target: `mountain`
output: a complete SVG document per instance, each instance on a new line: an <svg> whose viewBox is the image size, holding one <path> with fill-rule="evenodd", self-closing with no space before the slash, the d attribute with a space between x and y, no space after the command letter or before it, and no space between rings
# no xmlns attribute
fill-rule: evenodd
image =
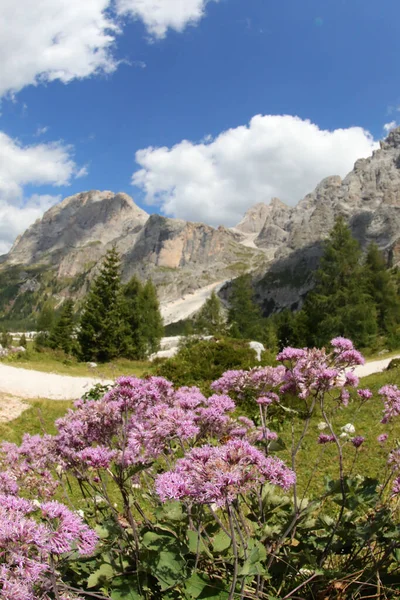
<svg viewBox="0 0 400 600"><path fill-rule="evenodd" d="M267 259L262 249L242 246L237 234L223 227L215 228L199 223L194 223L148 214L137 206L127 194L93 190L69 197L49 210L22 235L18 237L9 253L0 259L0 317L15 321L29 319L46 298L52 296L58 304L70 295L79 301L83 297L107 250L114 245L121 256L123 281L135 275L144 280L151 278L156 285L161 303L173 302L202 288L234 278L243 272L266 266Z"/></svg>
<svg viewBox="0 0 400 600"><path fill-rule="evenodd" d="M309 194L293 208L288 210L285 222L279 224L283 241L281 245L275 246L273 261L263 277L256 278L255 285L258 299L264 309L265 314L287 307L296 309L313 284L312 272L317 266L322 252L323 240L327 238L338 215L343 215L350 224L353 233L365 250L370 242L375 242L386 255L388 263L393 266L400 264L400 127L392 131L370 158L358 160L353 169L343 180L337 176L327 177ZM255 241L255 245L261 246L263 237L261 233Z"/></svg>
<svg viewBox="0 0 400 600"><path fill-rule="evenodd" d="M115 245L121 256L124 281L137 274L142 280L151 277L156 285L162 306L172 304L186 310L193 304L193 295L205 297L201 290L208 290L227 282L220 295L229 296L229 281L244 272L253 272L256 296L266 314L287 307L297 309L313 284L313 272L318 265L323 246L338 214L345 217L363 248L373 241L382 249L391 265L400 264L400 128L393 130L370 158L357 161L352 171L343 179L337 176L328 177L294 207L289 207L275 197L268 203L259 203L250 208L236 227L229 229L148 214L137 206L127 194L109 192L91 191L71 196L49 210L16 241L8 254L0 258L0 317L17 320L30 318L46 297L53 296L60 304L65 297L72 296L79 301L85 293L107 249Z"/></svg>

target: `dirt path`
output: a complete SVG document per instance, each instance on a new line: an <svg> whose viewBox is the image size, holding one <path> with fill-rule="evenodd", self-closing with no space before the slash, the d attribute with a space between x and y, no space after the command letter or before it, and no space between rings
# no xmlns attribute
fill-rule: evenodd
<svg viewBox="0 0 400 600"><path fill-rule="evenodd" d="M92 387L97 383L112 383L112 380L103 380L96 378L73 377L64 375L60 375L13 367L4 364L0 364L0 394L10 394L17 397L29 399L42 398L57 400L70 400L79 398Z"/></svg>
<svg viewBox="0 0 400 600"><path fill-rule="evenodd" d="M23 402L21 399L0 393L0 423L4 423L16 419L26 410L31 406L28 404Z"/></svg>
<svg viewBox="0 0 400 600"><path fill-rule="evenodd" d="M376 373L383 372L388 366L391 361L396 358L400 358L400 355L396 355L389 358L368 362L364 365L355 368L355 374L359 377L364 377Z"/></svg>

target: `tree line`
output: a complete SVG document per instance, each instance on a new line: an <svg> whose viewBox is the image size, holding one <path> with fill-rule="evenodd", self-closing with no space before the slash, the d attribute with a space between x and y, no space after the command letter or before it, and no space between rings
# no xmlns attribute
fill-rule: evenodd
<svg viewBox="0 0 400 600"><path fill-rule="evenodd" d="M271 350L289 345L301 347L320 347L326 345L335 335L349 337L361 348L386 346L391 349L400 347L400 277L397 269L389 269L384 256L375 244L370 244L365 255L344 219L340 217L336 221L334 227L324 245L323 255L318 269L314 276L314 288L306 297L301 310L297 311L284 310L267 318L263 316L261 307L256 303L250 275L244 275L233 281L229 301L229 308L224 309L218 297L214 293L190 324L189 329L196 333L216 335L260 341Z"/></svg>
<svg viewBox="0 0 400 600"><path fill-rule="evenodd" d="M75 319L74 303L70 298L64 302L57 318L53 307L48 301L43 307L38 317L37 324L38 335L35 340L36 347L48 347L55 350L61 350L68 354L75 354L80 359L86 361L106 362L119 357L134 359L144 359L150 354L158 350L164 329L155 287L150 280L143 284L135 276L126 284L121 283L121 263L117 251L113 248L107 252L99 273L93 281L77 321Z"/></svg>

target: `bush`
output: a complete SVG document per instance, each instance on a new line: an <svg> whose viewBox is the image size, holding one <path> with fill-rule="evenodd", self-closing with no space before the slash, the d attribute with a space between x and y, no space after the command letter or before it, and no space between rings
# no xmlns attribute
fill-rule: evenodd
<svg viewBox="0 0 400 600"><path fill-rule="evenodd" d="M218 378L227 370L240 369L248 369L260 365L255 356L254 352L245 341L227 338L219 340L199 340L195 338L189 338L183 344L176 356L161 363L156 370L157 375L165 377L177 385L199 385L208 387L209 383Z"/></svg>
<svg viewBox="0 0 400 600"><path fill-rule="evenodd" d="M396 358L391 360L387 368L387 370L391 370L398 369L400 366L400 359L398 358Z"/></svg>

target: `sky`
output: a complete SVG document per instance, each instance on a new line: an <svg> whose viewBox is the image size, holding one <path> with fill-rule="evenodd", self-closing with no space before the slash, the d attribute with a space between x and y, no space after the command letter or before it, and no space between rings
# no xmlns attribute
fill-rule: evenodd
<svg viewBox="0 0 400 600"><path fill-rule="evenodd" d="M91 188L131 194L137 204L151 213L226 226L235 225L250 206L277 197L293 206L327 176L348 174L357 158L368 157L390 130L400 122L399 37L400 3L394 0L148 0L0 0L0 254L7 252L16 237L60 199Z"/></svg>

